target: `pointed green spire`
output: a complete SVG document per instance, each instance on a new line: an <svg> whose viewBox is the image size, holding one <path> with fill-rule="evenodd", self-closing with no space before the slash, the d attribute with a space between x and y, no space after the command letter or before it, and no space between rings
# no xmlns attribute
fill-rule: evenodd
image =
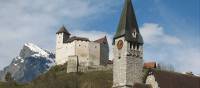
<svg viewBox="0 0 200 88"><path fill-rule="evenodd" d="M124 36L125 36L125 39L130 42L135 42L143 44L143 40L141 34L140 34L136 18L132 3L132 1L130 0L125 0L124 8L123 9L120 20L117 30L116 35L115 33L114 39ZM133 32L136 32L137 36L135 39L132 35Z"/></svg>

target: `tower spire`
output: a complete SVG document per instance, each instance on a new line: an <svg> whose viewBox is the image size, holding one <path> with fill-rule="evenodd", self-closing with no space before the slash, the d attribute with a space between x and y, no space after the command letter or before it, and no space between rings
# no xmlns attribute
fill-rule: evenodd
<svg viewBox="0 0 200 88"><path fill-rule="evenodd" d="M125 40L129 41L130 42L135 42L143 44L143 40L141 35L140 34L137 22L135 13L133 8L132 1L130 0L125 0L124 8L123 9L120 20L117 30L116 35L115 33L114 39L116 39L120 37L125 36ZM131 34L135 32L136 33L136 37L134 38L135 37Z"/></svg>
<svg viewBox="0 0 200 88"><path fill-rule="evenodd" d="M141 34L140 34L136 18L131 0L125 0L124 8L123 9L118 27L118 28L114 37L113 42L113 53L114 57L113 62L113 88L134 88L132 87L136 84L134 83L143 83L142 79L143 75L142 76L143 62L143 40Z"/></svg>

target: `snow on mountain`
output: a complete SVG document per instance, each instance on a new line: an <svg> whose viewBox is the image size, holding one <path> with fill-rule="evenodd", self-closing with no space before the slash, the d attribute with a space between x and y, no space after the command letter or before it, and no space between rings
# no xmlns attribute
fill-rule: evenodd
<svg viewBox="0 0 200 88"><path fill-rule="evenodd" d="M0 80L2 80L4 81L5 76L7 72L10 72L15 80L18 82L25 83L29 82L36 78L40 75L48 71L51 67L55 65L55 55L52 53L46 50L42 49L39 47L31 43L26 43L21 50L19 56L15 57L9 66L5 67L3 71L0 71Z"/></svg>

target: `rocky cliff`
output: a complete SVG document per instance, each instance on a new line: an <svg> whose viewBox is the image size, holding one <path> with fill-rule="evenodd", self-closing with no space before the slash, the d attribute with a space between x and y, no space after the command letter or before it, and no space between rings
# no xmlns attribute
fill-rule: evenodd
<svg viewBox="0 0 200 88"><path fill-rule="evenodd" d="M52 53L46 50L42 49L39 47L31 43L26 43L21 50L20 54L12 60L11 64L3 69L3 71L0 71L0 80L4 81L4 80L6 73L10 72L15 81L22 83L26 83L31 81L36 78L40 75L48 71L51 67L55 65L55 60L54 62L55 57L56 56Z"/></svg>

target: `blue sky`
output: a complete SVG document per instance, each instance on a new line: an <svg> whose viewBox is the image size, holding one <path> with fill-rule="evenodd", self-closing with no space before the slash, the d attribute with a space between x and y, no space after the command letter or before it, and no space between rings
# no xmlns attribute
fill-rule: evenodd
<svg viewBox="0 0 200 88"><path fill-rule="evenodd" d="M102 37L107 34L109 42L111 42L113 35L116 30L119 19L121 12L123 6L124 0L55 0L0 0L0 50L0 69L1 69L10 63L13 57L16 57L19 53L24 43L31 42L43 48L50 50L54 53L55 47L55 32L64 24L70 32L74 35L89 37L92 40ZM196 73L200 73L199 65L200 59L200 0L133 0L133 3L139 26L145 42L144 49L144 57L145 61L156 61L160 63L170 64L174 66L176 70L181 72L192 71ZM110 53L111 57L112 59L112 53Z"/></svg>

